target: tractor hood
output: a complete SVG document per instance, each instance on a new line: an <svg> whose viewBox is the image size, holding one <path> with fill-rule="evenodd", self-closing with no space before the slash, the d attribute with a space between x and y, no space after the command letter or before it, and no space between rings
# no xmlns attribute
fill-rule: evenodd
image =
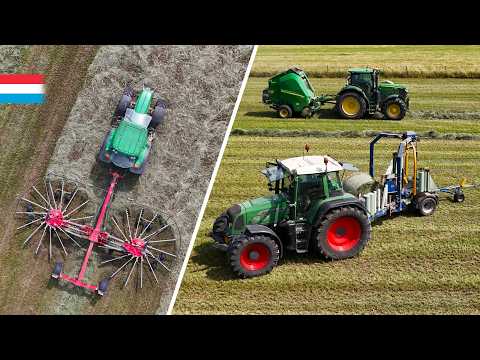
<svg viewBox="0 0 480 360"><path fill-rule="evenodd" d="M281 194L273 194L275 195L265 196L245 201L239 204L246 224L265 224L263 225L271 224L280 219L287 207L286 198ZM277 209L281 210L277 214ZM279 217L275 219L276 215Z"/></svg>
<svg viewBox="0 0 480 360"><path fill-rule="evenodd" d="M407 90L407 88L405 85L396 83L393 82L388 80L384 80L384 81L379 82L378 86L380 90L385 89L402 89Z"/></svg>

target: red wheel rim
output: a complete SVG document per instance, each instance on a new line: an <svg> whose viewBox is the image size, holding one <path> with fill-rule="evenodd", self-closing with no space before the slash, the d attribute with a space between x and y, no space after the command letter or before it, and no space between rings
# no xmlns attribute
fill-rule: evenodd
<svg viewBox="0 0 480 360"><path fill-rule="evenodd" d="M357 218L351 217L341 217L336 220L328 227L327 232L327 240L328 244L333 250L338 251L347 251L353 248L360 241L361 235L361 227L359 222Z"/></svg>
<svg viewBox="0 0 480 360"><path fill-rule="evenodd" d="M268 265L271 255L269 248L265 245L260 243L254 243L246 246L242 251L240 257L240 263L243 268L249 271L256 271L260 270L264 268Z"/></svg>

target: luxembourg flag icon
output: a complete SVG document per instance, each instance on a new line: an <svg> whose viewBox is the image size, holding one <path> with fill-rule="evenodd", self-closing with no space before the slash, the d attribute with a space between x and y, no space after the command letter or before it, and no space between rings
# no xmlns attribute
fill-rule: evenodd
<svg viewBox="0 0 480 360"><path fill-rule="evenodd" d="M0 74L0 104L43 104L45 99L44 82L44 75L40 74Z"/></svg>

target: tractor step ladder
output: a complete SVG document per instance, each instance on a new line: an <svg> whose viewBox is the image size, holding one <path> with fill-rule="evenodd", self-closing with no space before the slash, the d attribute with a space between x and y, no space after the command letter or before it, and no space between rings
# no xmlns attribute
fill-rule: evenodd
<svg viewBox="0 0 480 360"><path fill-rule="evenodd" d="M308 252L308 231L306 223L296 223L295 226L296 239L295 244L296 252L299 253L304 253Z"/></svg>

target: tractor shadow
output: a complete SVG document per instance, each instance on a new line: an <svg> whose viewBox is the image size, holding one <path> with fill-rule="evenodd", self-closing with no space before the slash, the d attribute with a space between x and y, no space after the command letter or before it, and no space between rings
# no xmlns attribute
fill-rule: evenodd
<svg viewBox="0 0 480 360"><path fill-rule="evenodd" d="M109 164L107 164L100 161L96 161L90 172L89 177L90 182L96 187L105 190L109 187L111 179L110 171L115 169ZM137 187L139 180L139 175L133 174L127 171L122 171L123 177L119 182L116 188L116 192L126 193L130 192Z"/></svg>
<svg viewBox="0 0 480 360"><path fill-rule="evenodd" d="M193 273L199 271L206 271L207 278L217 281L237 281L241 279L236 276L231 269L228 261L227 254L213 247L211 242L205 243L195 247L196 254L190 257L189 261L198 266L199 266L199 269L191 271ZM311 264L326 263L330 261L325 259L313 252L311 252L304 254L297 254L290 251L286 251L283 257L278 263L277 267L281 267L285 265L300 264Z"/></svg>
<svg viewBox="0 0 480 360"><path fill-rule="evenodd" d="M304 118L297 114L291 118L285 119L280 119L275 111L254 111L246 112L245 116L249 117L266 118L270 118L274 120L282 121L307 120L332 120L330 119L349 121L358 121L356 120L351 120L342 118L334 108L325 108L320 110L310 118ZM383 120L384 116L378 112L372 115L366 114L362 120Z"/></svg>

